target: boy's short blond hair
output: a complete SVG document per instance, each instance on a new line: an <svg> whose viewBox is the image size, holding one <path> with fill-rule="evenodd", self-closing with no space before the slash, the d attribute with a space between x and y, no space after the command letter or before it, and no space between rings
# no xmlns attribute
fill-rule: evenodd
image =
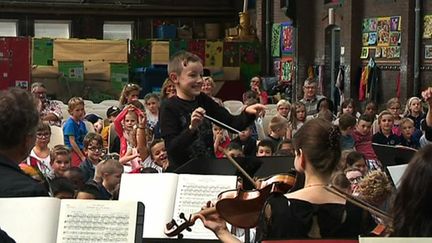
<svg viewBox="0 0 432 243"><path fill-rule="evenodd" d="M284 106L288 107L289 108L291 107L291 103L288 101L284 99L282 99L278 101L276 105L277 109L279 109L279 107Z"/></svg>
<svg viewBox="0 0 432 243"><path fill-rule="evenodd" d="M288 120L282 117L278 116L274 116L271 120L270 122L269 129L274 132L278 130L288 126Z"/></svg>
<svg viewBox="0 0 432 243"><path fill-rule="evenodd" d="M50 155L50 159L51 157L50 164L52 164L56 160L57 156L62 155L68 156L67 157L69 162L71 162L71 152L69 148L64 145L57 145L51 150Z"/></svg>
<svg viewBox="0 0 432 243"><path fill-rule="evenodd" d="M378 124L382 123L381 122L382 117L386 115L392 116L391 117L391 119L394 120L393 115L387 110L385 110L381 112L378 116Z"/></svg>
<svg viewBox="0 0 432 243"><path fill-rule="evenodd" d="M74 109L79 105L83 105L84 107L84 102L82 98L80 97L71 97L73 98L69 99L68 104L68 111L70 112Z"/></svg>
<svg viewBox="0 0 432 243"><path fill-rule="evenodd" d="M202 62L201 58L194 54L186 51L180 51L176 53L171 57L171 58L168 65L168 74L173 73L177 73L175 74L180 75L182 71L188 64L192 62L195 63L199 62L202 63Z"/></svg>
<svg viewBox="0 0 432 243"><path fill-rule="evenodd" d="M413 126L415 126L415 124L413 120L411 118L405 117L406 118L402 118L399 123L400 128L403 124L408 123L412 125Z"/></svg>
<svg viewBox="0 0 432 243"><path fill-rule="evenodd" d="M389 99L386 104L386 108L389 109L391 108L391 106L395 105L399 104L397 105L401 106L401 102L400 102L399 98L395 97L390 99Z"/></svg>
<svg viewBox="0 0 432 243"><path fill-rule="evenodd" d="M120 171L123 172L123 165L117 160L112 159L108 159L100 162L97 167L98 173L98 174L102 176L103 175L106 173L106 174L110 175Z"/></svg>

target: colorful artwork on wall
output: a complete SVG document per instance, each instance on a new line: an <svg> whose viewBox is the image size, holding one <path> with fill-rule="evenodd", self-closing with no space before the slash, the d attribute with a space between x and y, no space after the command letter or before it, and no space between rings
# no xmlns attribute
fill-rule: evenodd
<svg viewBox="0 0 432 243"><path fill-rule="evenodd" d="M84 80L84 65L82 61L59 61L58 64L58 68L59 72L62 76L60 80L68 82L83 82Z"/></svg>
<svg viewBox="0 0 432 243"><path fill-rule="evenodd" d="M294 29L292 25L291 27L291 23L282 23L281 26L281 49L282 55L289 55L293 53L294 47Z"/></svg>
<svg viewBox="0 0 432 243"><path fill-rule="evenodd" d="M381 56L382 48L380 47L376 47L375 52L375 58L380 58Z"/></svg>
<svg viewBox="0 0 432 243"><path fill-rule="evenodd" d="M367 59L369 55L369 48L367 47L363 47L362 49L360 58L363 59Z"/></svg>
<svg viewBox="0 0 432 243"><path fill-rule="evenodd" d="M281 75L280 80L283 81L291 81L293 80L294 72L294 65L293 58L291 57L283 57L280 64L281 66Z"/></svg>
<svg viewBox="0 0 432 243"><path fill-rule="evenodd" d="M373 46L377 44L377 33L375 32L370 32L368 36L369 37L368 40L367 45L371 45Z"/></svg>
<svg viewBox="0 0 432 243"><path fill-rule="evenodd" d="M423 28L424 26L423 34L423 38L426 39L431 39L432 37L432 15L426 15L425 14L424 19Z"/></svg>
<svg viewBox="0 0 432 243"><path fill-rule="evenodd" d="M149 66L151 63L151 41L149 40L132 40L130 41L131 49L129 57L130 63L132 70L135 70L136 68Z"/></svg>
<svg viewBox="0 0 432 243"><path fill-rule="evenodd" d="M33 52L32 61L33 65L50 66L54 65L53 64L53 41L52 39L44 38L38 39L40 38L37 38L33 39Z"/></svg>
<svg viewBox="0 0 432 243"><path fill-rule="evenodd" d="M432 45L425 45L425 52L424 56L425 54L425 59L432 59Z"/></svg>
<svg viewBox="0 0 432 243"><path fill-rule="evenodd" d="M401 21L400 22L401 17L399 16L393 16L391 17L390 18L390 30L393 31L400 31Z"/></svg>
<svg viewBox="0 0 432 243"><path fill-rule="evenodd" d="M259 63L259 46L257 42L242 42L240 45L240 60L241 64L254 64Z"/></svg>
<svg viewBox="0 0 432 243"><path fill-rule="evenodd" d="M390 46L395 46L399 45L400 41L400 32L396 31L392 31L391 33L390 31Z"/></svg>
<svg viewBox="0 0 432 243"><path fill-rule="evenodd" d="M221 41L206 41L205 54L205 60L206 66L217 67L222 67L223 65L223 42Z"/></svg>
<svg viewBox="0 0 432 243"><path fill-rule="evenodd" d="M205 40L189 40L187 46L187 50L190 52L195 54L203 60L203 65L206 65L205 60Z"/></svg>
<svg viewBox="0 0 432 243"><path fill-rule="evenodd" d="M271 44L272 56L275 57L280 57L281 48L280 48L281 30L281 24L279 23L274 23L272 27L272 37Z"/></svg>
<svg viewBox="0 0 432 243"><path fill-rule="evenodd" d="M226 67L237 67L240 65L239 60L240 60L239 51L239 43L237 42L224 42L223 45L223 66Z"/></svg>
<svg viewBox="0 0 432 243"><path fill-rule="evenodd" d="M361 58L364 59L371 57L378 58L400 58L401 30L401 16L392 16L390 17L364 18L362 24L362 46Z"/></svg>
<svg viewBox="0 0 432 243"><path fill-rule="evenodd" d="M362 33L362 42L363 46L367 46L369 42L369 33Z"/></svg>
<svg viewBox="0 0 432 243"><path fill-rule="evenodd" d="M377 44L379 46L387 46L389 45L390 35L390 18L388 17L381 17L383 18L378 18L377 27L377 33L378 37Z"/></svg>

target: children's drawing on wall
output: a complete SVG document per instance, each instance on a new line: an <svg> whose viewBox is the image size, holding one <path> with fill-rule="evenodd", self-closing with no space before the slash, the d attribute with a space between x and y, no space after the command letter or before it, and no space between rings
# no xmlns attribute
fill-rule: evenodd
<svg viewBox="0 0 432 243"><path fill-rule="evenodd" d="M275 59L273 63L273 69L275 78L276 77L278 77L279 80L281 77L281 60L279 59Z"/></svg>
<svg viewBox="0 0 432 243"><path fill-rule="evenodd" d="M362 44L363 46L367 46L369 41L369 33L362 33Z"/></svg>
<svg viewBox="0 0 432 243"><path fill-rule="evenodd" d="M223 63L223 42L221 41L206 41L205 52L206 50L205 58L206 56L205 60L206 66L209 66L222 67Z"/></svg>
<svg viewBox="0 0 432 243"><path fill-rule="evenodd" d="M393 31L400 31L400 26L401 22L400 20L400 16L393 16L391 17L390 18L390 30Z"/></svg>
<svg viewBox="0 0 432 243"><path fill-rule="evenodd" d="M365 32L369 32L369 19L365 18L366 19L363 19L362 26L362 30L363 34Z"/></svg>
<svg viewBox="0 0 432 243"><path fill-rule="evenodd" d="M381 47L376 47L375 52L375 58L380 58L381 56L381 50L382 52Z"/></svg>
<svg viewBox="0 0 432 243"><path fill-rule="evenodd" d="M371 45L376 45L377 43L377 34L376 32L372 32L370 33L369 34L368 43L366 44Z"/></svg>
<svg viewBox="0 0 432 243"><path fill-rule="evenodd" d="M400 32L396 31L398 32L390 32L390 44L391 46L395 46L399 45L400 41Z"/></svg>
<svg viewBox="0 0 432 243"><path fill-rule="evenodd" d="M375 18L369 18L369 31L372 32L377 31L377 19Z"/></svg>
<svg viewBox="0 0 432 243"><path fill-rule="evenodd" d="M280 46L281 30L281 26L279 23L275 23L272 27L272 37L271 44L272 56L275 57L279 57L280 55Z"/></svg>
<svg viewBox="0 0 432 243"><path fill-rule="evenodd" d="M381 56L382 54L382 58L387 58L388 56L388 47L382 47L381 49L382 51Z"/></svg>
<svg viewBox="0 0 432 243"><path fill-rule="evenodd" d="M284 81L292 81L293 79L293 59L290 57L283 57L281 61L281 80Z"/></svg>
<svg viewBox="0 0 432 243"><path fill-rule="evenodd" d="M389 17L385 17L383 18L378 18L377 28L378 38L378 46L388 46L389 44L389 39L390 23L390 19Z"/></svg>
<svg viewBox="0 0 432 243"><path fill-rule="evenodd" d="M400 58L400 46L399 46L390 47L394 50L392 51L393 53L393 58Z"/></svg>
<svg viewBox="0 0 432 243"><path fill-rule="evenodd" d="M424 39L428 39L432 38L432 15L425 15L424 18L424 24L423 37Z"/></svg>
<svg viewBox="0 0 432 243"><path fill-rule="evenodd" d="M369 48L367 47L363 47L361 53L361 57L359 58L363 59L367 59L369 55Z"/></svg>
<svg viewBox="0 0 432 243"><path fill-rule="evenodd" d="M432 59L432 45L425 45L425 59Z"/></svg>
<svg viewBox="0 0 432 243"><path fill-rule="evenodd" d="M399 58L400 56L400 47L398 46L394 46L390 47L386 47L387 51L386 55L388 59L393 58Z"/></svg>
<svg viewBox="0 0 432 243"><path fill-rule="evenodd" d="M294 31L293 27L287 24L283 23L282 23L281 27L282 26L281 30L282 30L281 38L282 54L291 54L293 53L294 37Z"/></svg>

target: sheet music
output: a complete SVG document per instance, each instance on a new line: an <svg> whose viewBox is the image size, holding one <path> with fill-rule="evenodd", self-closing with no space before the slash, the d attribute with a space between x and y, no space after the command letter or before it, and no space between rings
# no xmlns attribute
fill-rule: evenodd
<svg viewBox="0 0 432 243"><path fill-rule="evenodd" d="M168 238L164 233L164 226L171 221L173 214L178 175L171 173L156 173L154 174L122 174L121 184L120 189L119 200L134 200L141 201L145 206L145 215L143 237L146 238Z"/></svg>
<svg viewBox="0 0 432 243"><path fill-rule="evenodd" d="M405 243L409 242L424 243L428 243L432 242L432 238L430 237L359 237L359 243Z"/></svg>
<svg viewBox="0 0 432 243"><path fill-rule="evenodd" d="M0 227L3 230L18 243L25 243L29 242L34 243L56 243L56 238L60 205L60 199L45 197L33 197L31 198L0 198Z"/></svg>
<svg viewBox="0 0 432 243"><path fill-rule="evenodd" d="M94 242L96 243L100 242L133 243L135 240L135 235L137 212L137 202L117 201L75 200L62 200L61 205L57 238L57 242L62 243Z"/></svg>
<svg viewBox="0 0 432 243"><path fill-rule="evenodd" d="M179 223L183 222L179 217L179 213L184 213L187 219L192 214L200 211L201 207L205 205L207 201L215 201L219 193L228 190L235 189L237 180L235 176L209 175L202 175L180 174L178 182L176 196L176 201L174 211L174 219ZM217 239L211 230L206 229L200 220L196 220L191 232L185 231L183 233L185 239Z"/></svg>
<svg viewBox="0 0 432 243"><path fill-rule="evenodd" d="M396 188L398 188L400 183L400 180L406 169L408 165L409 164L402 164L404 165L388 166L387 167L387 168L389 172L394 184L395 184Z"/></svg>

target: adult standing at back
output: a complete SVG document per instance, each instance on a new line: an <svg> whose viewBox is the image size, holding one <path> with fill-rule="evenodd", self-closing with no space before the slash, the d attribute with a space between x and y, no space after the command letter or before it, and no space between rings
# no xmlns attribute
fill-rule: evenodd
<svg viewBox="0 0 432 243"><path fill-rule="evenodd" d="M303 98L299 101L305 104L307 116L316 114L318 110L317 107L318 103L321 99L325 98L325 96L317 94L317 84L315 80L310 78L309 78L304 81L303 90Z"/></svg>
<svg viewBox="0 0 432 243"><path fill-rule="evenodd" d="M0 91L0 173L0 197L19 197L42 196L48 196L47 190L39 183L26 174L19 168L18 164L27 158L35 143L36 135L36 130L39 120L39 114L36 106L36 102L30 93L24 90L16 88L11 88L10 90L4 91Z"/></svg>
<svg viewBox="0 0 432 243"><path fill-rule="evenodd" d="M31 89L32 94L38 99L38 104L41 120L49 122L50 125L55 125L60 127L61 126L62 116L62 112L60 107L58 103L47 98L47 90L44 84L43 84L39 82L36 82L32 84Z"/></svg>

